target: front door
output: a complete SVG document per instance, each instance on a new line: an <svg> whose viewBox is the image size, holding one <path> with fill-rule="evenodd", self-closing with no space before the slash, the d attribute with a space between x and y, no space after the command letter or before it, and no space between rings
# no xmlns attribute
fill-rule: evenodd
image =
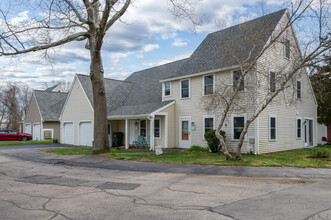
<svg viewBox="0 0 331 220"><path fill-rule="evenodd" d="M304 126L304 135L305 143L305 147L312 146L313 146L313 120L309 119L305 119Z"/></svg>
<svg viewBox="0 0 331 220"><path fill-rule="evenodd" d="M179 137L179 142L180 148L190 148L191 144L191 128L190 130L191 121L190 117L181 117L180 120L180 127L179 132L180 130Z"/></svg>

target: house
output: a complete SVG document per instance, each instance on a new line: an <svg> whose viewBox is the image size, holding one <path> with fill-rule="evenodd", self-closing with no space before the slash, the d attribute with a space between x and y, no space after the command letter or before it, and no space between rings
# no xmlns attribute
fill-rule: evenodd
<svg viewBox="0 0 331 220"><path fill-rule="evenodd" d="M273 34L277 33L288 18L287 10L281 10L276 12L208 35L205 39L189 58L144 70L135 72L123 81L109 79L105 79L105 83L107 102L108 126L109 141L112 145L113 133L120 132L124 134L123 144L126 148L141 135L146 139L150 137L151 147L160 145L166 148L188 148L193 145L207 146L204 136L205 132L216 127L220 119L218 113L212 114L204 108L202 99L214 93L218 86L222 84L235 84L240 67L237 60L243 60L249 57L251 61L259 54L270 40ZM289 106L285 101L277 100L273 101L255 120L250 127L244 141L243 153L262 153L316 146L316 127L317 105L309 79L303 69L295 78L295 89L289 88L284 91L285 97L295 94L295 102ZM249 72L240 88L239 101L251 104L250 108L231 113L227 118L223 128L227 134L226 141L230 151L234 151L241 131L260 99L274 90L276 83L277 73L284 68L288 68L293 65L295 57L302 56L293 30L290 26L283 34L284 43L277 43L265 51L262 56L257 59L253 70ZM92 146L93 142L93 126L94 120L92 86L89 76L76 74L60 117L61 129L61 142L68 144ZM249 86L255 89L250 90Z"/></svg>
<svg viewBox="0 0 331 220"><path fill-rule="evenodd" d="M51 87L49 87L44 91L55 92L63 92L61 93L65 92L59 84L57 84Z"/></svg>
<svg viewBox="0 0 331 220"><path fill-rule="evenodd" d="M34 140L43 140L60 139L60 124L59 117L64 105L65 101L67 97L67 93L48 91L38 90L34 90L30 100L24 122L24 132L32 134Z"/></svg>

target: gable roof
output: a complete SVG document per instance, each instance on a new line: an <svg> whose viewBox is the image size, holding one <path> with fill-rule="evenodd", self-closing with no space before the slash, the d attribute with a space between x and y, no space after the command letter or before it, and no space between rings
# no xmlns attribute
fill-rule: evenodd
<svg viewBox="0 0 331 220"><path fill-rule="evenodd" d="M130 93L132 88L132 83L123 81L110 79L105 78L104 81L105 85L107 106L107 110L108 116L111 111L112 111L122 105ZM91 76L85 75L77 74L77 76L89 101L93 108L93 96L92 83L90 77Z"/></svg>
<svg viewBox="0 0 331 220"><path fill-rule="evenodd" d="M58 121L63 108L67 97L67 93L55 92L38 90L34 90L34 95L36 99L37 104L39 108L41 116L43 120L44 121Z"/></svg>
<svg viewBox="0 0 331 220"><path fill-rule="evenodd" d="M209 34L194 52L179 69L179 70L170 77L169 78L179 77L196 73L206 72L206 71L224 68L234 66L239 64L235 56L242 62L249 57L249 53L251 52L251 61L261 52L280 20L286 11L286 9L278 11L228 28Z"/></svg>
<svg viewBox="0 0 331 220"><path fill-rule="evenodd" d="M52 91L59 85L57 84L53 86L46 89L45 91Z"/></svg>

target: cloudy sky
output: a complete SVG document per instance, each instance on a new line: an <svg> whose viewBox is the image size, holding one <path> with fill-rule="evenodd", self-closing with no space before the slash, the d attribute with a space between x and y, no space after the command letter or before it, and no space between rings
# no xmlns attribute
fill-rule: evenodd
<svg viewBox="0 0 331 220"><path fill-rule="evenodd" d="M195 9L195 15L202 20L203 25L196 28L195 33L192 23L186 20L176 18L170 11L170 3L166 0L136 0L129 8L125 15L122 18L123 23L119 22L111 27L106 36L102 51L105 73L105 77L116 79L125 79L133 72L145 69L188 57L198 46L209 32L210 33L221 29L220 28L229 26L263 15L261 14L272 12L281 8L276 0L271 0L267 1L264 12L256 1L244 0L207 0L197 1ZM4 86L7 81L15 81L19 83L28 83L32 88L39 89L43 89L45 82L49 83L54 80L64 80L71 81L76 73L89 74L89 68L90 60L88 50L84 49L85 42L74 42L57 48L48 52L52 62L47 61L42 57L40 53L33 53L26 55L11 57L1 57L0 64L0 86ZM15 16L11 18L17 21L29 19L30 12L22 8L15 12Z"/></svg>

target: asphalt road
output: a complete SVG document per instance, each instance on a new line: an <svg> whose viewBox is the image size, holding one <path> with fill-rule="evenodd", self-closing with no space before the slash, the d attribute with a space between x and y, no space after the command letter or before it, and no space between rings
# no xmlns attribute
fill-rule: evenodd
<svg viewBox="0 0 331 220"><path fill-rule="evenodd" d="M61 145L43 145L33 146L0 146L0 219L192 219L308 219L331 219L331 184L330 169L295 169L283 168L265 170L264 168L242 169L228 167L164 165L111 160L96 156L60 156L45 154L37 152L40 148L47 148ZM266 175L259 174L268 172L272 174ZM292 178L297 176L306 178Z"/></svg>

